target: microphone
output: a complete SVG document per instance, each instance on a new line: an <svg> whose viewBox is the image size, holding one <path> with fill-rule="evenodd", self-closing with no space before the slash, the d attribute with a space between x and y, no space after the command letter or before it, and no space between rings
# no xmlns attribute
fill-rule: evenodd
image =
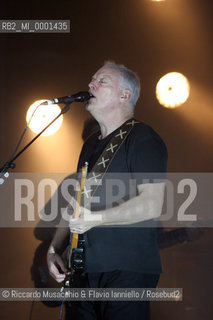
<svg viewBox="0 0 213 320"><path fill-rule="evenodd" d="M49 105L59 103L59 104L61 103L68 104L74 102L81 102L88 101L92 96L93 95L86 91L82 91L70 96L66 96L58 98L56 98L52 100L48 100L40 104L43 105Z"/></svg>

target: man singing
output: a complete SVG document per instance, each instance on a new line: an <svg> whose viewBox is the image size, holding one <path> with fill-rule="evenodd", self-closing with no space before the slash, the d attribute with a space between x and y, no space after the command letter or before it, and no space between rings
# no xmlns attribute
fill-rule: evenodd
<svg viewBox="0 0 213 320"><path fill-rule="evenodd" d="M151 228L153 219L158 218L161 214L163 202L165 185L163 181L143 180L145 174L155 173L157 178L165 176L167 160L167 150L165 144L159 136L151 127L133 119L135 105L138 99L140 91L140 83L136 74L122 65L118 65L112 62L106 62L93 76L89 85L90 98L86 106L87 111L95 118L99 125L100 131L93 134L89 137L83 146L78 165L78 171L87 162L89 163L88 172L92 171L99 166L107 167L107 174L114 174L118 173L129 174L136 182L134 195L125 195L118 205L95 206L90 208L81 207L79 218L70 219L68 228L58 228L48 252L47 258L50 274L59 282L64 281L66 269L60 255L62 247L70 231L82 234L85 242L85 264L84 271L87 288L156 288L161 270L161 263L157 245L157 233L156 228ZM71 304L70 319L101 320L125 320L131 318L135 320L150 320L150 306L149 301L117 301L79 301ZM89 220L84 217L92 214L97 215L99 219ZM99 194L102 199L105 188L99 186ZM106 152L115 153L112 158L105 156ZM114 142L117 137L122 142Z"/></svg>

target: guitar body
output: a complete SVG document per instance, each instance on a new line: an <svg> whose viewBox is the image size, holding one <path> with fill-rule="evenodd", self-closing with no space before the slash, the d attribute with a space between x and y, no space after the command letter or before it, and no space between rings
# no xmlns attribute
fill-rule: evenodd
<svg viewBox="0 0 213 320"><path fill-rule="evenodd" d="M76 248L72 248L71 258L71 262L69 257L70 253L68 253L68 257L67 260L71 267L68 266L68 271L66 277L64 281L64 288L81 288L85 287L84 263L85 259L85 253L84 240L80 238L78 240L78 245Z"/></svg>

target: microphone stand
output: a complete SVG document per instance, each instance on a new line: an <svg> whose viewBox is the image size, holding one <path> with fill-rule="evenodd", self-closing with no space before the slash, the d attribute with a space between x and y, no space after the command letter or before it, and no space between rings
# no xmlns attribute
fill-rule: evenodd
<svg viewBox="0 0 213 320"><path fill-rule="evenodd" d="M16 165L15 166L14 160L16 160L31 144L36 140L37 140L40 135L53 123L63 114L67 112L70 108L70 103L68 104L66 104L64 108L61 109L61 111L48 125L39 133L26 145L25 146L21 151L10 160L9 160L4 164L2 168L0 168L0 180L2 176L5 176L6 178L9 176L8 172L7 172L9 168L12 169L14 169ZM3 181L2 184L4 181L3 179Z"/></svg>

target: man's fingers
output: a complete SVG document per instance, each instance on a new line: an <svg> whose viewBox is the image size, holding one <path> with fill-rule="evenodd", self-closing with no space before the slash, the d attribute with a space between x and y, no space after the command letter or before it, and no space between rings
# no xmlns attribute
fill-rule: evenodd
<svg viewBox="0 0 213 320"><path fill-rule="evenodd" d="M76 233L81 234L91 229L93 226L89 225L82 227L78 227L74 228L76 227L70 229L72 233Z"/></svg>
<svg viewBox="0 0 213 320"><path fill-rule="evenodd" d="M61 270L65 273L67 272L67 270L62 260L58 255L56 258L57 265L58 264L60 266Z"/></svg>
<svg viewBox="0 0 213 320"><path fill-rule="evenodd" d="M64 280L65 276L65 274L61 274L58 269L55 265L56 264L51 263L51 265L49 271L51 276L58 282L62 282Z"/></svg>
<svg viewBox="0 0 213 320"><path fill-rule="evenodd" d="M81 228L74 228L70 230L72 231L70 232L80 234L85 232L86 231Z"/></svg>
<svg viewBox="0 0 213 320"><path fill-rule="evenodd" d="M62 274L58 275L55 279L58 283L60 283L64 281L65 277L65 275L60 275Z"/></svg>
<svg viewBox="0 0 213 320"><path fill-rule="evenodd" d="M66 274L66 268L62 260L59 255L58 255L54 253L49 253L48 256L47 260L48 264L49 272L52 277L58 282L62 282L65 278ZM60 273L59 268L58 270L59 266L63 273Z"/></svg>

